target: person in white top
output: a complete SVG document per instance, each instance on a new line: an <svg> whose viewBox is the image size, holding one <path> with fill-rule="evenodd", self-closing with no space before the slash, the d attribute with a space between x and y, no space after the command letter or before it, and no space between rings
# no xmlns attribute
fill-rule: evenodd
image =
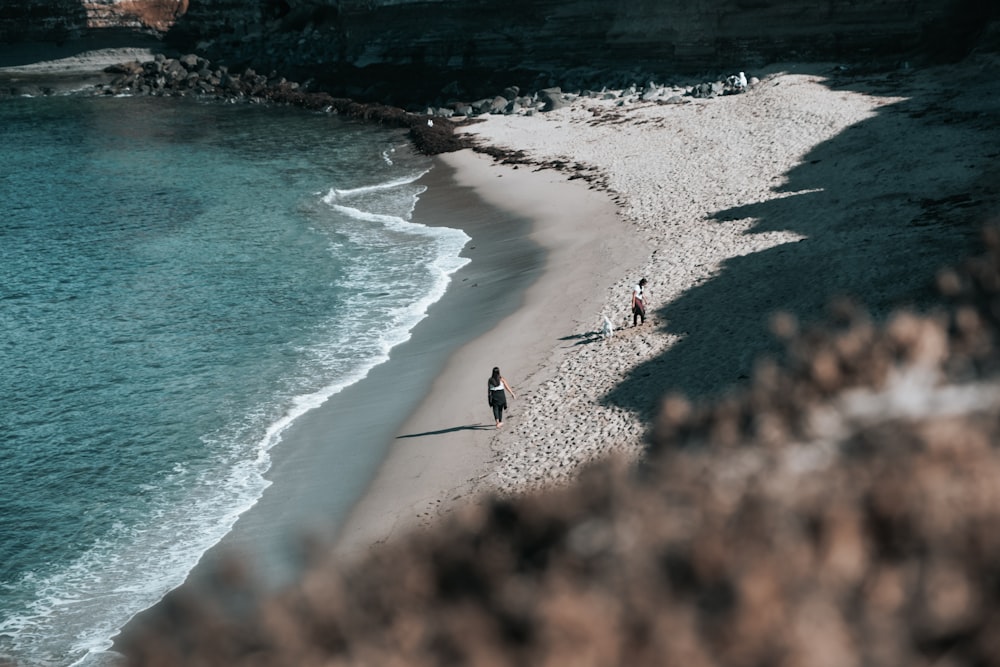
<svg viewBox="0 0 1000 667"><path fill-rule="evenodd" d="M644 289L647 283L646 278L642 278L633 288L631 299L631 309L633 316L633 326L637 326L638 322L644 323L646 311L646 299Z"/></svg>

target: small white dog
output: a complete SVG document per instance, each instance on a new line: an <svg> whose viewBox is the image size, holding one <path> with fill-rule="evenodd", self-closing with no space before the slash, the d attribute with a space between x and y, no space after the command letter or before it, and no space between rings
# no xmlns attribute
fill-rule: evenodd
<svg viewBox="0 0 1000 667"><path fill-rule="evenodd" d="M601 333L602 338L608 338L612 336L614 331L614 328L611 321L606 315L602 315L603 320L603 324L602 328Z"/></svg>

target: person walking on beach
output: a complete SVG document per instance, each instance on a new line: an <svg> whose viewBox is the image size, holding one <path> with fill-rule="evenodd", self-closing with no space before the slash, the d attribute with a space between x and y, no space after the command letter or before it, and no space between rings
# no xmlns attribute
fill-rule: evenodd
<svg viewBox="0 0 1000 667"><path fill-rule="evenodd" d="M494 367L491 375L488 381L488 401L493 411L497 429L501 428L503 424L503 412L507 407L506 393L505 390L510 392L514 399L516 394L501 374L499 367Z"/></svg>
<svg viewBox="0 0 1000 667"><path fill-rule="evenodd" d="M647 282L646 278L642 278L633 288L631 299L631 309L633 316L633 326L636 326L639 321L644 324L646 311L644 289Z"/></svg>

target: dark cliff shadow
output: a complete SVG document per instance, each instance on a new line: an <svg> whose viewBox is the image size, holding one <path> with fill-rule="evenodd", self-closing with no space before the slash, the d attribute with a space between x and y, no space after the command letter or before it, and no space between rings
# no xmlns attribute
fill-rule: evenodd
<svg viewBox="0 0 1000 667"><path fill-rule="evenodd" d="M660 356L638 366L603 399L605 403L635 411L645 420L654 419L661 397L675 391L697 400L739 387L751 377L755 361L763 356L781 357L782 347L768 329L769 316L778 310L793 314L803 326L818 321L834 298L845 295L867 307L878 320L897 307L926 308L936 301L934 280L937 269L958 263L977 247L980 225L1000 199L1000 86L992 80L1000 71L996 65L979 75L967 76L957 69L838 75L823 71L831 88L907 99L889 102L874 115L813 148L773 189L784 196L713 213L720 225L732 220L753 219L751 234L780 230L796 231L803 239L726 261L716 276L654 312L652 325L681 339ZM669 277L649 276L652 285Z"/></svg>

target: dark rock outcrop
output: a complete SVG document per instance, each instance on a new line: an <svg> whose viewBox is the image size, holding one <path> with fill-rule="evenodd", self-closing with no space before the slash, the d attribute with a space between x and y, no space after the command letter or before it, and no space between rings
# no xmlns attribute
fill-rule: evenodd
<svg viewBox="0 0 1000 667"><path fill-rule="evenodd" d="M79 0L10 0L0 5L0 44L9 44L17 42L34 40L61 43L80 35L87 27L87 18L85 10Z"/></svg>
<svg viewBox="0 0 1000 667"><path fill-rule="evenodd" d="M270 103L323 111L386 126L408 128L410 138L417 150L427 154L449 152L472 146L469 139L455 133L455 123L435 123L428 115L410 113L400 108L374 103L360 103L348 98L336 98L325 92L310 90L273 73L269 77L250 69L240 72L230 72L226 66L217 67L202 57L190 53L177 59L161 55L148 62L127 62L105 68L105 72L116 76L108 83L99 84L95 92L110 95L126 94L160 96L181 96L194 95L233 102Z"/></svg>
<svg viewBox="0 0 1000 667"><path fill-rule="evenodd" d="M263 3L258 13L232 0L195 1L177 29L191 39L222 42L244 41L247 55L287 57L291 61L345 63L360 67L375 64L419 64L453 69L473 67L543 71L555 69L640 67L653 69L696 70L738 62L795 57L805 59L826 57L855 59L876 53L897 53L916 47L929 32L946 32L952 12L963 12L962 28L973 31L967 16L977 5L926 0L888 0L878 3L772 0L719 0L704 3L610 2L603 0L451 0L383 1L353 0L331 1L273 0Z"/></svg>
<svg viewBox="0 0 1000 667"><path fill-rule="evenodd" d="M336 94L403 105L414 99L429 101L447 84L456 82L465 98L480 98L511 83L535 90L557 85L572 90L601 83L617 87L655 75L746 69L774 60L864 60L905 54L931 41L959 52L984 25L967 20L970 12L984 18L994 10L966 3L942 3L935 0L888 0L879 3L718 0L704 3L608 2L601 0L435 0L376 2L361 0L310 2L286 0L266 2L258 14L229 0L204 0L193 5L169 36L183 49L201 48L215 59L277 69L297 79L315 78Z"/></svg>

